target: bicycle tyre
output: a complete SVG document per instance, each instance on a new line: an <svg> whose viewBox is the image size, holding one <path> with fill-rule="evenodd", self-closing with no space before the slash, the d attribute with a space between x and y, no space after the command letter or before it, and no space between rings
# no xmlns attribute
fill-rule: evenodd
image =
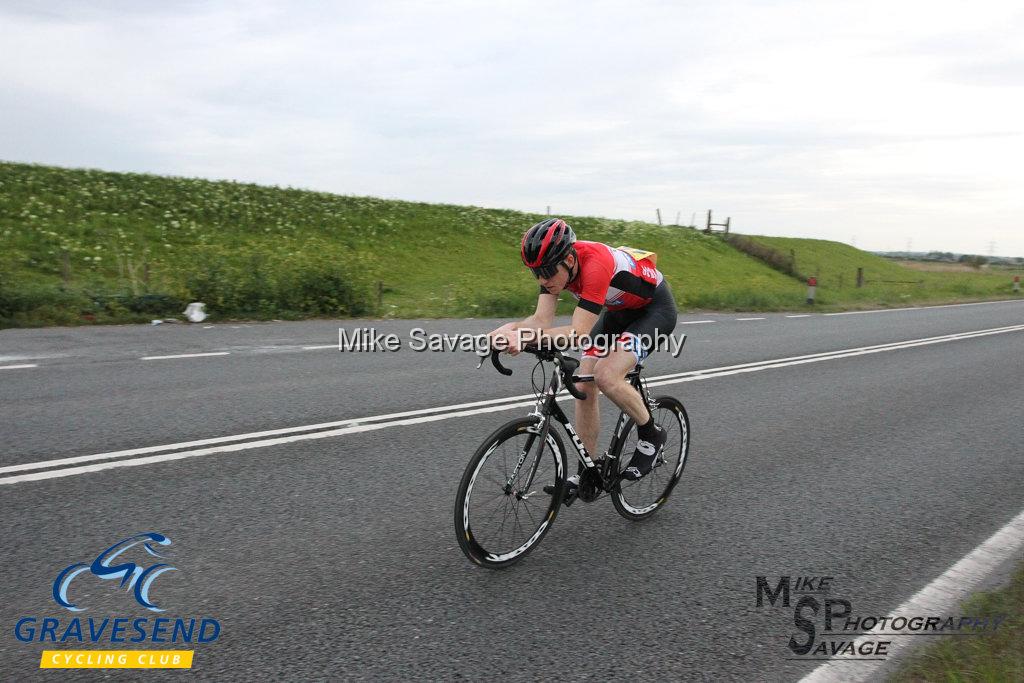
<svg viewBox="0 0 1024 683"><path fill-rule="evenodd" d="M535 517L529 507L524 508L526 516L538 526L522 542L507 548L498 547L498 543L474 527L474 493L481 494L491 502L498 500L498 506L504 505L506 514L511 509L515 517L514 526L520 522L518 511L530 501L504 492L498 477L489 477L483 472L500 471L503 466L506 478L510 476L507 461L508 449L501 446L523 438L513 452L519 453L531 432L536 434L541 424L536 418L518 418L507 423L488 436L476 451L466 467L457 492L454 513L455 529L460 548L470 560L479 565L494 569L505 568L519 561L537 546L552 525L562 504L566 478L565 447L554 430L549 430L537 477L531 486L533 492L542 492L543 484L555 484L554 494L541 493L537 498L538 502L547 499L547 504L536 505L538 513ZM522 478L532 462L538 446L534 440L516 482L525 483ZM488 469L488 461L501 450L506 461ZM541 476L541 467L548 458L551 463Z"/></svg>
<svg viewBox="0 0 1024 683"><path fill-rule="evenodd" d="M648 475L636 482L622 481L611 496L614 507L620 515L631 520L642 520L649 517L662 507L681 478L688 456L691 435L689 419L683 404L672 396L661 396L652 399L652 413L656 422L670 433L658 465ZM613 454L616 459L617 471L621 472L627 466L633 445L626 449L627 444L635 444L637 440L635 422L630 417L623 429L623 437L619 439ZM666 476L658 472L665 464L673 467ZM623 458L623 450L627 457Z"/></svg>

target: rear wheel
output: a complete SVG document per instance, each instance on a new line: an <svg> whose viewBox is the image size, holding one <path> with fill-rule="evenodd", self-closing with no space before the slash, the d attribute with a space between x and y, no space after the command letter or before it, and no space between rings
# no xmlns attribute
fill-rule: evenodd
<svg viewBox="0 0 1024 683"><path fill-rule="evenodd" d="M550 429L542 448L539 433L543 422L533 418L521 418L508 423L490 435L478 449L468 464L459 486L455 508L455 527L460 547L470 560L485 567L502 568L517 562L539 543L554 521L562 501L565 484L565 452L561 440ZM549 486L550 494L544 492L545 486Z"/></svg>
<svg viewBox="0 0 1024 683"><path fill-rule="evenodd" d="M612 501L619 514L629 519L638 520L647 518L662 506L680 479L686 462L690 443L690 427L687 414L681 402L669 395L652 399L651 411L655 422L667 432L667 441L655 464L654 469L638 481L621 480L618 489L612 493ZM629 419L622 430L626 437L620 439L614 452L616 471L620 473L626 468L638 441L637 429L633 420Z"/></svg>

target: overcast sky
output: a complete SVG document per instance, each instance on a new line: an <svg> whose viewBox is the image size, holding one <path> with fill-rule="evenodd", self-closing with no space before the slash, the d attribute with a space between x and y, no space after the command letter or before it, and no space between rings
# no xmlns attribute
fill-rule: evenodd
<svg viewBox="0 0 1024 683"><path fill-rule="evenodd" d="M0 2L0 159L259 182L353 194L553 212L652 220L658 206L667 222L712 208L741 232L828 238L882 250L945 250L1024 257L1024 8L1019 2L780 1L646 2L280 2Z"/></svg>

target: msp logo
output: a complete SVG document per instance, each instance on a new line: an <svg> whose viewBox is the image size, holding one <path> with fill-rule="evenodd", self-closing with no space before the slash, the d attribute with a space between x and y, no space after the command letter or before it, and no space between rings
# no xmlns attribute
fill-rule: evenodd
<svg viewBox="0 0 1024 683"><path fill-rule="evenodd" d="M70 565L59 573L53 585L53 596L57 604L73 612L83 611L85 607L79 607L69 601L67 593L72 580L85 571L89 571L95 576L103 580L120 579L119 588L133 589L135 599L141 605L153 611L160 612L164 611L150 601L149 592L153 581L163 573L177 569L167 563L156 563L144 568L132 562L125 562L115 565L111 565L118 557L133 547L141 544L147 553L158 558L162 558L154 546L171 546L171 540L162 534L151 532L130 537L119 542L101 552L91 564L79 563Z"/></svg>
<svg viewBox="0 0 1024 683"><path fill-rule="evenodd" d="M98 616L65 618L25 616L18 620L13 629L15 638L24 643L87 643L104 645L128 643L148 645L157 643L157 649L105 650L43 650L40 663L40 668L190 668L194 650L165 649L159 644L210 643L218 640L222 627L216 618L204 617ZM53 601L73 614L85 611L70 595L81 582L89 580L116 582L116 586L132 596L135 603L151 612L164 612L153 595L157 578L178 568L165 561L167 549L172 545L171 538L156 532L145 532L125 538L104 549L90 562L75 562L58 571L50 589ZM125 606L134 605L129 599Z"/></svg>

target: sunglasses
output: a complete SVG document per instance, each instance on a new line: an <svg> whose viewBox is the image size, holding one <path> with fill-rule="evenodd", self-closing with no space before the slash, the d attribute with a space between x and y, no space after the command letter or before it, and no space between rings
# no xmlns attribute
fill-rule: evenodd
<svg viewBox="0 0 1024 683"><path fill-rule="evenodd" d="M557 273L560 266L564 266L571 274L572 270L564 260L557 264L549 266L543 266L529 269L533 272L535 277L542 278L551 278Z"/></svg>
<svg viewBox="0 0 1024 683"><path fill-rule="evenodd" d="M558 265L554 265L552 266L544 266L532 268L530 269L536 278L551 278L557 273Z"/></svg>

